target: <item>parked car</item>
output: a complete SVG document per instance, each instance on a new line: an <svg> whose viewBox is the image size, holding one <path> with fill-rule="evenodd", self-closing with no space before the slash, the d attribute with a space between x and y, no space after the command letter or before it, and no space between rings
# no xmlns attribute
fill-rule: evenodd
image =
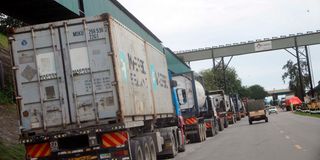
<svg viewBox="0 0 320 160"><path fill-rule="evenodd" d="M274 106L272 106L268 108L268 113L269 115L273 113L279 114L278 113L278 111L276 107Z"/></svg>

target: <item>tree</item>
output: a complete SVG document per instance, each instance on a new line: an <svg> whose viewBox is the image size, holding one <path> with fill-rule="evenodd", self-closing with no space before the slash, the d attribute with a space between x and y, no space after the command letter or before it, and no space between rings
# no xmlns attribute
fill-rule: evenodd
<svg viewBox="0 0 320 160"><path fill-rule="evenodd" d="M268 95L264 88L262 86L258 85L254 85L249 87L245 86L242 86L242 85L241 81L236 72L234 68L227 68L226 71L226 88L227 86L226 94L229 94L238 93L240 97L247 97L251 99L263 99ZM225 85L224 82L223 68L219 67L215 69L207 69L200 72L203 78L204 82L204 87L208 90L216 90L220 89L224 90Z"/></svg>
<svg viewBox="0 0 320 160"><path fill-rule="evenodd" d="M24 25L26 25L21 21L12 17L6 15L2 13L0 13L0 33L2 33L6 34L9 28L14 27L20 27Z"/></svg>
<svg viewBox="0 0 320 160"><path fill-rule="evenodd" d="M249 96L247 96L251 99L264 99L268 94L262 86L255 84L257 85L253 85L247 88Z"/></svg>
<svg viewBox="0 0 320 160"><path fill-rule="evenodd" d="M300 90L299 75L298 64L293 62L292 60L288 60L287 63L281 68L285 71L282 76L282 80L284 81L284 84L286 80L289 79L289 89L295 92L295 95L299 97L302 97ZM310 89L309 83L310 85L309 75L307 67L307 62L303 60L300 61L300 66L302 74L302 81L303 87L304 89L308 88Z"/></svg>
<svg viewBox="0 0 320 160"><path fill-rule="evenodd" d="M203 76L205 88L208 90L212 90L223 89L224 91L224 75L222 67L219 67L215 69L207 69L200 72L201 75ZM234 68L228 68L224 71L226 71L226 87L227 87L225 92L228 94L235 93L237 93L241 88L241 81L236 72Z"/></svg>

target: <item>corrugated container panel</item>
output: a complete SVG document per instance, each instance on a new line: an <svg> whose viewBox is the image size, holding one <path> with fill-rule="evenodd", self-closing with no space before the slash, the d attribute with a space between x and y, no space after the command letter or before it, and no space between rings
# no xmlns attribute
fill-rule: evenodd
<svg viewBox="0 0 320 160"><path fill-rule="evenodd" d="M164 49L168 65L169 70L175 73L176 74L184 73L186 72L190 72L191 70L189 66L188 66L176 56L174 54L176 53L173 53L170 49L166 48Z"/></svg>
<svg viewBox="0 0 320 160"><path fill-rule="evenodd" d="M73 12L79 15L79 4L78 0L54 0L59 3Z"/></svg>
<svg viewBox="0 0 320 160"><path fill-rule="evenodd" d="M155 39L143 29L136 23L126 14L110 0L84 0L83 3L84 3L84 7L85 15L88 16L94 16L99 15L103 13L108 13L110 14L116 19L129 28L144 39L154 46L159 50L162 50L162 47L161 42L159 42Z"/></svg>
<svg viewBox="0 0 320 160"><path fill-rule="evenodd" d="M23 131L45 128L58 128L76 124L82 126L106 123L117 118L130 121L138 120L132 117L152 117L159 114L174 115L174 109L172 104L168 72L165 55L132 31L112 18L107 19L103 16L83 18L19 28L15 32L13 44L15 65L19 68L16 72L18 93L21 97L21 118Z"/></svg>
<svg viewBox="0 0 320 160"><path fill-rule="evenodd" d="M118 79L120 98L120 103L122 107L123 116L142 115L152 115L164 113L168 113L172 114L174 112L171 98L169 82L168 73L165 57L160 51L154 48L144 40L136 34L122 26L118 22L114 21L111 25L113 45L114 45L116 71Z"/></svg>

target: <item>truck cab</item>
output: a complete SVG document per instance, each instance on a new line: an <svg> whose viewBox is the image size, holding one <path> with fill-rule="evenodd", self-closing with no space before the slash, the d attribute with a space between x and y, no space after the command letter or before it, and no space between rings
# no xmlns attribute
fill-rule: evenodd
<svg viewBox="0 0 320 160"><path fill-rule="evenodd" d="M209 91L207 92L207 96L210 96L212 100L212 102L216 109L218 122L220 132L221 130L222 132L223 128L228 128L229 123L227 119L227 113L230 108L230 103L227 102L228 98L225 94L223 90L216 90L214 91Z"/></svg>

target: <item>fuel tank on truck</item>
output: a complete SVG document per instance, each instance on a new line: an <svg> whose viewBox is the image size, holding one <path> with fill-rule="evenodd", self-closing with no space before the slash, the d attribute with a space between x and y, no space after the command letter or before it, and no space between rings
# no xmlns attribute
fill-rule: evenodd
<svg viewBox="0 0 320 160"><path fill-rule="evenodd" d="M180 108L183 110L184 109L188 109L193 107L194 105L195 107L195 95L197 98L197 102L198 102L197 106L202 107L205 103L206 97L204 88L201 83L195 80L193 81L190 77L181 75L179 76L177 76L173 77L173 80L177 81L178 96L180 100L184 97L184 104L180 104ZM194 91L192 85L192 84L194 81L196 92L194 96ZM178 91L181 90L185 90L181 92Z"/></svg>

